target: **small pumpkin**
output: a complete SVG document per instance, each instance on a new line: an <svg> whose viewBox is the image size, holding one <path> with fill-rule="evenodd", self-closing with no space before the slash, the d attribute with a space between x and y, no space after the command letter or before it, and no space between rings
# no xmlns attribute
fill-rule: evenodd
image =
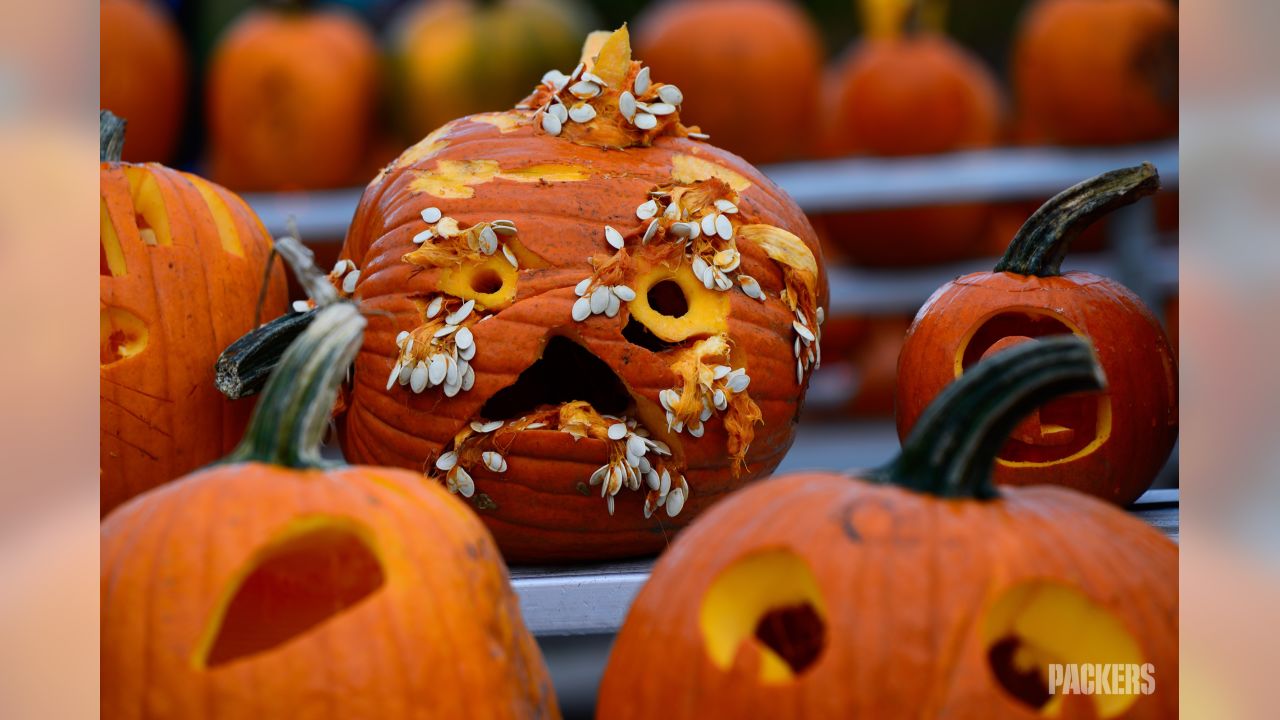
<svg viewBox="0 0 1280 720"><path fill-rule="evenodd" d="M100 106L130 120L130 141L124 151L123 159L132 162L145 161L166 162L172 159L176 148L185 107L187 86L187 56L181 37L171 18L151 0L102 0L100 7Z"/></svg>
<svg viewBox="0 0 1280 720"><path fill-rule="evenodd" d="M650 63L655 74L682 88L689 95L684 109L720 146L757 164L794 159L810 153L817 126L823 47L815 27L803 9L788 0L704 0L697 2L668 1L652 5L637 19L636 51Z"/></svg>
<svg viewBox="0 0 1280 720"><path fill-rule="evenodd" d="M215 460L234 447L247 422L251 403L231 403L213 387L213 364L224 347L255 326L255 318L270 320L286 310L286 290L283 270L277 266L267 273L272 241L261 222L238 196L197 176L153 164L132 164L119 162L125 122L104 111L100 179L100 441L101 505L104 514L126 499Z"/></svg>
<svg viewBox="0 0 1280 720"><path fill-rule="evenodd" d="M851 48L832 70L825 86L826 153L839 156L900 157L986 148L997 143L1001 130L1002 100L994 77L977 57L939 32L921 28L909 19L919 0L863 0L869 35ZM833 241L843 248L853 263L871 266L910 266L955 261L980 252L979 241L988 218L989 206L982 203L954 203L935 207L876 210L834 215L828 220Z"/></svg>
<svg viewBox="0 0 1280 720"><path fill-rule="evenodd" d="M1023 485L1051 483L1069 486L1125 506L1147 489L1165 462L1177 436L1177 365L1163 329L1139 298L1115 281L1088 272L1060 272L1069 241L1098 217L1157 191L1158 175L1150 164L1109 172L1079 184L1053 197L1025 222L994 271L968 274L939 288L916 316L904 344L898 364L897 421L899 436L906 438L933 397L985 356L1011 344L1046 335L1073 334L1090 338L1111 384L1106 393L1064 398L1048 405L1020 427L998 455L994 475L998 483Z"/></svg>
<svg viewBox="0 0 1280 720"><path fill-rule="evenodd" d="M422 0L406 5L391 22L388 52L394 65L395 100L400 121L407 136L416 141L447 122L463 116L509 107L524 97L547 67L562 67L573 62L589 29L593 26L590 11L574 0L500 0L494 3L477 0Z"/></svg>
<svg viewBox="0 0 1280 720"><path fill-rule="evenodd" d="M209 65L206 114L213 179L239 191L280 191L334 187L357 183L373 134L373 116L379 100L378 55L373 37L356 16L342 9L313 9L309 0L289 0L278 5L251 9L234 22L218 41Z"/></svg>
<svg viewBox="0 0 1280 720"><path fill-rule="evenodd" d="M627 29L592 35L574 73L553 72L515 110L471 116L448 123L408 150L366 189L332 280L373 318L340 419L342 450L354 461L422 470L473 502L510 561L552 561L633 556L658 551L671 533L720 496L776 467L793 439L794 425L811 371L817 365L827 287L816 237L800 209L761 173L681 123L677 87L659 82L631 53Z"/></svg>
<svg viewBox="0 0 1280 720"><path fill-rule="evenodd" d="M222 462L134 500L112 513L103 524L101 584L102 707L104 718L314 717L333 718L522 718L559 716L549 676L532 636L526 631L500 555L483 526L462 504L415 473L383 468L352 467L322 458L319 450L339 381L359 347L365 321L350 303L328 305L287 351L266 389L242 444Z"/></svg>
<svg viewBox="0 0 1280 720"><path fill-rule="evenodd" d="M807 472L782 476L740 491L703 515L665 551L632 606L613 646L601 686L597 717L603 720L662 717L677 720L711 717L812 718L952 717L957 718L1161 718L1175 716L1178 704L1178 549L1159 532L1106 503L1060 487L994 488L990 469L1003 440L1023 415L1046 399L1102 386L1102 376L1084 340L1062 337L1035 341L986 359L936 398L894 460L876 470L855 473ZM1154 693L1098 695L1051 694L1047 675L1051 663L1121 663L1136 676L1145 667L1154 672Z"/></svg>
<svg viewBox="0 0 1280 720"><path fill-rule="evenodd" d="M1103 145L1139 142L1175 136L1178 124L1178 23L1176 6L1168 0L1040 0L1026 9L1016 36L1011 65L1019 119L1034 140L1072 145Z"/></svg>

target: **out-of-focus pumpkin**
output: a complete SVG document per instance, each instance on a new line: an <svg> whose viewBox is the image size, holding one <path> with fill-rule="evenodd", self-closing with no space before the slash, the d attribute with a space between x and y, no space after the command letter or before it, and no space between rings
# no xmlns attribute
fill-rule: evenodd
<svg viewBox="0 0 1280 720"><path fill-rule="evenodd" d="M1046 406L1016 430L997 458L994 476L999 484L1060 484L1125 505L1146 491L1167 459L1177 435L1177 365L1165 333L1141 300L1117 282L1088 272L1060 272L1069 241L1094 219L1155 192L1159 181L1154 166L1146 165L1103 174L1058 194L1028 219L993 272L972 273L941 287L918 313L902 349L898 368L897 417L899 436L906 438L932 399L983 357L1010 345L1046 335L1072 334L1090 338L1110 383L1106 393L1065 397Z"/></svg>
<svg viewBox="0 0 1280 720"><path fill-rule="evenodd" d="M937 398L893 462L853 475L811 471L779 477L736 493L703 515L662 556L635 601L614 644L600 690L599 720L654 718L975 718L1165 718L1177 715L1178 699L1178 546L1152 528L1111 505L1060 487L996 488L990 482L996 452L1020 418L1043 401L1073 391L1102 387L1102 377L1083 340L1055 337L1008 350L981 363ZM1064 694L1062 683L1051 684L1051 664L1119 663L1127 694ZM1142 694L1144 672L1153 676L1153 694Z"/></svg>
<svg viewBox="0 0 1280 720"><path fill-rule="evenodd" d="M636 51L651 64L656 75L680 86L688 96L684 110L711 136L714 143L757 164L793 159L811 153L817 126L823 50L819 35L804 10L789 0L704 0L693 2L669 0L651 6L637 21Z"/></svg>
<svg viewBox="0 0 1280 720"><path fill-rule="evenodd" d="M383 468L351 467L320 458L319 446L338 384L359 346L364 320L350 303L327 306L286 353L264 394L242 444L221 463L134 499L108 516L102 527L101 609L102 717L117 720L128 718L506 718L559 717L550 680L534 640L524 626L501 557L485 529L463 505L415 473Z"/></svg>
<svg viewBox="0 0 1280 720"><path fill-rule="evenodd" d="M253 8L237 20L220 39L209 65L207 111L212 178L239 191L277 191L333 187L361 182L379 95L378 58L374 38L355 15L341 9L312 9L306 0L293 0L277 7Z"/></svg>
<svg viewBox="0 0 1280 720"><path fill-rule="evenodd" d="M854 46L831 71L825 85L825 154L839 156L895 157L934 154L991 147L1000 139L1002 101L992 73L972 54L939 32L913 27L908 17L919 0L863 0L869 34ZM873 266L908 266L954 261L979 253L980 237L988 218L989 206L978 203L961 203L930 207L867 211L834 215L829 220L832 238L855 263Z"/></svg>
<svg viewBox="0 0 1280 720"><path fill-rule="evenodd" d="M594 24L589 11L574 0L500 0L492 3L475 0L424 0L407 5L391 23L390 51L394 65L396 105L407 137L417 140L447 122L471 114L508 108L520 100L548 67L563 67L575 61L586 33Z"/></svg>
<svg viewBox="0 0 1280 720"><path fill-rule="evenodd" d="M123 159L130 162L149 161L166 162L171 160L175 150L184 113L187 85L187 56L177 29L165 11L149 0L102 0L100 7L100 106L130 120L129 142L124 151Z"/></svg>
<svg viewBox="0 0 1280 720"><path fill-rule="evenodd" d="M631 556L658 551L671 533L723 494L772 470L788 449L810 372L816 365L827 291L816 237L800 209L761 173L680 122L678 88L652 80L648 68L632 60L627 30L591 35L579 66L569 77L555 70L515 110L473 116L448 123L411 148L370 185L358 206L334 280L369 312L372 326L356 364L340 427L343 450L353 461L423 470L472 500L509 560L561 560Z"/></svg>
<svg viewBox="0 0 1280 720"><path fill-rule="evenodd" d="M1018 30L1011 64L1019 123L1026 126L1030 140L1076 145L1122 144L1175 136L1178 122L1177 9L1170 0L1041 0L1027 9Z"/></svg>
<svg viewBox="0 0 1280 720"><path fill-rule="evenodd" d="M224 347L254 327L255 317L270 321L286 309L284 273L278 265L266 273L272 240L258 218L238 196L197 176L152 164L119 163L119 147L123 140L123 121L103 113L100 185L100 443L101 501L103 514L125 500L217 459L234 447L246 424L251 403L230 403L213 385L213 364Z"/></svg>

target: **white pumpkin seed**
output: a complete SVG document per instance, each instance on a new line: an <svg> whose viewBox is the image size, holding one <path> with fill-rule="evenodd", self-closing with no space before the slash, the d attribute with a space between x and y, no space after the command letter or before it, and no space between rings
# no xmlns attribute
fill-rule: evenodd
<svg viewBox="0 0 1280 720"><path fill-rule="evenodd" d="M541 121L541 127L548 135L557 136L561 133L562 123L555 115L548 112L544 112Z"/></svg>
<svg viewBox="0 0 1280 720"><path fill-rule="evenodd" d="M585 103L578 103L568 110L568 118L573 121L579 123L585 123L590 121L596 117L597 113L594 107Z"/></svg>
<svg viewBox="0 0 1280 720"><path fill-rule="evenodd" d="M496 451L486 451L482 453L482 461L489 470L496 473L504 473L507 469L507 463L504 457Z"/></svg>
<svg viewBox="0 0 1280 720"><path fill-rule="evenodd" d="M648 113L658 116L673 114L676 110L675 106L668 103L662 102L650 104L646 109Z"/></svg>
<svg viewBox="0 0 1280 720"><path fill-rule="evenodd" d="M437 316L443 307L444 296L436 296L428 305L426 315L429 320Z"/></svg>
<svg viewBox="0 0 1280 720"><path fill-rule="evenodd" d="M726 214L734 214L738 212L738 207L729 200L721 198L714 201L714 205L719 212Z"/></svg>
<svg viewBox="0 0 1280 720"><path fill-rule="evenodd" d="M434 233L433 230L428 228L416 234L412 240L413 243L419 245L423 244L434 237Z"/></svg>
<svg viewBox="0 0 1280 720"><path fill-rule="evenodd" d="M716 222L717 214L712 213L702 217L700 225L702 233L709 236L717 234Z"/></svg>
<svg viewBox="0 0 1280 720"><path fill-rule="evenodd" d="M419 361L413 369L410 379L410 386L414 393L420 393L427 387L427 367L423 362Z"/></svg>
<svg viewBox="0 0 1280 720"><path fill-rule="evenodd" d="M577 82L569 87L569 93L581 99L588 99L593 98L601 92L601 87L595 83L585 79Z"/></svg>
<svg viewBox="0 0 1280 720"><path fill-rule="evenodd" d="M657 118L652 114L644 112L637 112L633 121L635 126L642 130L649 130L655 128L657 124Z"/></svg>
<svg viewBox="0 0 1280 720"><path fill-rule="evenodd" d="M610 318L616 317L620 310L621 304L620 300L616 294L610 293L607 299L607 304L605 312L606 316Z"/></svg>
<svg viewBox="0 0 1280 720"><path fill-rule="evenodd" d="M685 500L684 492L678 488L671 491L667 497L665 505L665 511L669 517L674 517L678 515L684 506Z"/></svg>
<svg viewBox="0 0 1280 720"><path fill-rule="evenodd" d="M637 110L637 103L633 94L629 91L623 91L619 97L618 105L620 113L629 121L633 118Z"/></svg>
<svg viewBox="0 0 1280 720"><path fill-rule="evenodd" d="M452 469L457 465L458 459L458 454L454 451L448 451L441 454L435 463L435 467L442 471L448 471Z"/></svg>
<svg viewBox="0 0 1280 720"><path fill-rule="evenodd" d="M648 220L654 217L658 211L658 205L655 200L651 199L637 206L636 213L637 217L641 220Z"/></svg>
<svg viewBox="0 0 1280 720"><path fill-rule="evenodd" d="M473 347L474 343L474 337L470 329L463 327L455 334L455 345L461 350L468 348Z"/></svg>
<svg viewBox="0 0 1280 720"><path fill-rule="evenodd" d="M565 105L558 101L550 105L549 110L562 124L568 121L568 111Z"/></svg>
<svg viewBox="0 0 1280 720"><path fill-rule="evenodd" d="M470 315L475 306L475 299L470 299L453 312L446 316L445 320L448 325L458 325Z"/></svg>
<svg viewBox="0 0 1280 720"><path fill-rule="evenodd" d="M659 88L658 92L658 96L663 102L675 105L680 105L683 101L683 93L676 85L666 84Z"/></svg>
<svg viewBox="0 0 1280 720"><path fill-rule="evenodd" d="M625 245L625 241L622 235L615 229L612 226L606 225L604 231L605 237L608 244L616 249L622 249Z"/></svg>
<svg viewBox="0 0 1280 720"><path fill-rule="evenodd" d="M580 297L585 296L593 278L588 277L579 282L575 287L575 294Z"/></svg>
<svg viewBox="0 0 1280 720"><path fill-rule="evenodd" d="M445 378L447 371L447 362L444 354L435 354L431 358L428 368L427 380L431 386L440 385Z"/></svg>
<svg viewBox="0 0 1280 720"><path fill-rule="evenodd" d="M716 216L715 225L717 234L723 239L728 240L733 238L733 228L731 223L725 215L721 214Z"/></svg>
<svg viewBox="0 0 1280 720"><path fill-rule="evenodd" d="M624 285L619 285L617 286L613 286L612 291L621 301L628 302L632 301L636 298L636 294L634 290L628 286Z"/></svg>
<svg viewBox="0 0 1280 720"><path fill-rule="evenodd" d="M589 298L583 297L576 300L573 306L571 314L574 321L581 322L585 320L592 314Z"/></svg>
<svg viewBox="0 0 1280 720"><path fill-rule="evenodd" d="M751 380L749 376L744 372L732 376L726 383L727 388L735 393L741 393L747 389Z"/></svg>
<svg viewBox="0 0 1280 720"><path fill-rule="evenodd" d="M361 274L359 270L354 270L346 275L343 280L342 287L343 293L352 294L356 288L356 286Z"/></svg>
<svg viewBox="0 0 1280 720"><path fill-rule="evenodd" d="M656 233L659 226L659 220L655 218L650 223L642 237L642 243L648 243Z"/></svg>
<svg viewBox="0 0 1280 720"><path fill-rule="evenodd" d="M811 330L802 323L793 321L793 327L801 338L807 343L812 342L815 338L815 336Z"/></svg>
<svg viewBox="0 0 1280 720"><path fill-rule="evenodd" d="M623 423L615 423L608 428L608 437L612 440L620 440L627 435L627 426Z"/></svg>
<svg viewBox="0 0 1280 720"><path fill-rule="evenodd" d="M429 207L421 210L421 216L423 220L429 224L433 224L439 222L442 217L442 211L437 207Z"/></svg>
<svg viewBox="0 0 1280 720"><path fill-rule="evenodd" d="M518 269L519 267L518 261L512 250L508 246L504 245L502 247L502 252L507 261L511 264L513 268Z"/></svg>
<svg viewBox="0 0 1280 720"><path fill-rule="evenodd" d="M386 390L390 391L397 381L403 366L401 362L397 362L393 368L388 378L386 385Z"/></svg>
<svg viewBox="0 0 1280 720"><path fill-rule="evenodd" d="M596 287L591 296L590 301L591 314L601 314L608 308L608 299L612 295L607 286L600 285Z"/></svg>
<svg viewBox="0 0 1280 720"><path fill-rule="evenodd" d="M641 96L647 93L651 86L650 71L650 67L642 67L636 76L633 85L636 96Z"/></svg>

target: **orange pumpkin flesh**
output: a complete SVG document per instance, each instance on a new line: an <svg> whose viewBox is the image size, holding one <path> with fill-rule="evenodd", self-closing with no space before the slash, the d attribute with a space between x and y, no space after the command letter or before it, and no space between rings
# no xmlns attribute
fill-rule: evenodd
<svg viewBox="0 0 1280 720"><path fill-rule="evenodd" d="M1167 459L1177 435L1176 363L1164 331L1139 299L1118 283L1090 273L1058 271L1067 243L1096 217L1155 191L1158 182L1154 168L1148 165L1098 176L1053 198L1025 223L996 272L969 274L940 288L918 313L904 344L898 365L897 422L900 437L906 437L928 403L994 346L1007 340L1070 333L1091 339L1110 383L1106 394L1061 399L1041 409L1036 427L1014 437L999 454L994 475L998 483L1023 485L1051 483L1071 487L1126 506L1146 490Z"/></svg>
<svg viewBox="0 0 1280 720"><path fill-rule="evenodd" d="M1169 0L1041 0L1030 7L1021 21L1012 58L1012 72L1020 122L1028 128L1033 140L1074 145L1095 145L1132 143L1172 136L1177 133L1177 9Z"/></svg>
<svg viewBox="0 0 1280 720"><path fill-rule="evenodd" d="M254 326L255 314L268 321L285 311L286 293L282 268L275 267L265 275L272 241L258 219L238 196L200 178L155 164L137 165L119 162L117 154L101 163L100 186L100 413L101 506L104 514L126 499L215 460L234 447L246 424L251 403L233 403L220 396L213 384L213 365L221 349ZM114 117L104 121L103 141L122 142L123 128ZM259 310L258 302L265 276L268 284Z"/></svg>
<svg viewBox="0 0 1280 720"><path fill-rule="evenodd" d="M546 106L553 94L570 98L563 75L552 74L517 110L468 117L446 125L410 149L367 188L347 238L343 256L357 268L341 278L373 318L341 424L343 451L354 461L423 470L472 498L509 560L560 560L638 555L661 549L667 535L717 498L775 467L789 446L808 373L815 366L826 287L815 236L800 210L763 175L739 159L704 142L673 113L656 115L653 129L640 129L617 109L623 89L654 105L676 96L632 59L626 29L590 38L584 67L608 85L588 103L594 119L558 122ZM679 500L665 505L673 488Z"/></svg>
<svg viewBox="0 0 1280 720"><path fill-rule="evenodd" d="M995 489L990 483L990 467L1001 441L1024 411L1051 397L1100 385L1101 377L1083 341L1057 337L1012 348L985 361L938 398L897 459L879 470L847 475L823 472L790 474L743 490L705 513L663 554L632 606L612 649L601 687L598 719L764 717L780 719L820 717L1089 718L1158 718L1176 715L1178 699L1177 547L1155 530L1102 502L1059 487ZM1153 695L1068 696L1048 694L1049 663L1152 663L1157 681Z"/></svg>
<svg viewBox="0 0 1280 720"><path fill-rule="evenodd" d="M816 129L823 47L814 26L805 13L793 4L779 0L712 0L700 2L666 2L654 5L637 22L637 53L653 66L654 75L679 86L687 94L685 112L705 129L717 145L756 163L779 162L809 154Z"/></svg>
<svg viewBox="0 0 1280 720"><path fill-rule="evenodd" d="M356 182L370 143L378 86L378 57L373 37L355 17L344 11L310 9L305 7L252 10L234 23L219 42L209 65L207 117L213 179L239 191L281 191L342 186Z"/></svg>
<svg viewBox="0 0 1280 720"><path fill-rule="evenodd" d="M179 136L186 98L186 75L187 59L178 30L166 15L148 0L103 0L100 5L100 106L130 120L130 140L124 150L123 159L130 162L150 161L166 162L172 159Z"/></svg>
<svg viewBox="0 0 1280 720"><path fill-rule="evenodd" d="M475 516L442 489L422 482L419 474L384 468L335 466L320 459L318 449L337 386L359 344L363 320L350 304L327 307L284 357L275 383L269 383L243 445L224 462L133 500L107 517L102 529L102 713L104 718L312 717L317 718L559 718L549 678L533 638L524 627L499 552Z"/></svg>

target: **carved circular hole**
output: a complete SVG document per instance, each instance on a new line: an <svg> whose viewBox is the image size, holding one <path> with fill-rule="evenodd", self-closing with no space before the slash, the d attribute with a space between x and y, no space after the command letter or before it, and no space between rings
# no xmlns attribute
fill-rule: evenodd
<svg viewBox="0 0 1280 720"><path fill-rule="evenodd" d="M504 281L500 274L494 270L489 268L481 268L471 275L470 283L472 290L480 294L492 294L501 290L504 284Z"/></svg>
<svg viewBox="0 0 1280 720"><path fill-rule="evenodd" d="M825 624L813 605L806 603L773 609L760 618L754 633L756 639L775 652L788 666L794 674L799 675L809 668L818 658L825 643Z"/></svg>
<svg viewBox="0 0 1280 720"><path fill-rule="evenodd" d="M689 310L688 302L681 287L674 280L664 280L651 287L647 294L648 304L653 310L663 315L675 318L683 317Z"/></svg>

